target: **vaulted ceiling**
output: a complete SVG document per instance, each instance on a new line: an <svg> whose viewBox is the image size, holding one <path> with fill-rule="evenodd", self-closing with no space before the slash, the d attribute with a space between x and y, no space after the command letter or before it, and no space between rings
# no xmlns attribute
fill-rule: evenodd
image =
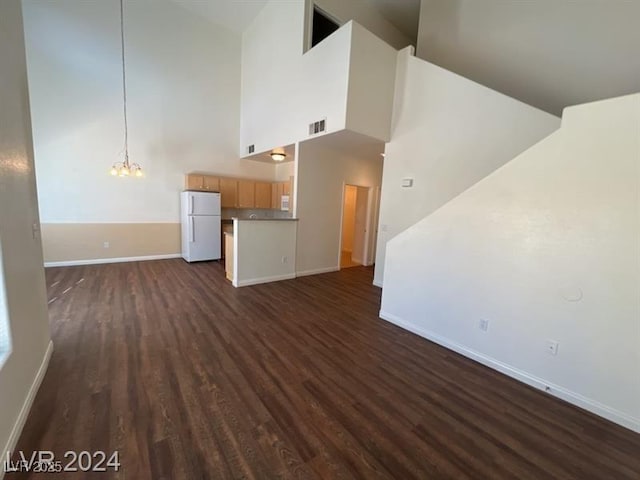
<svg viewBox="0 0 640 480"><path fill-rule="evenodd" d="M242 33L259 13L268 0L171 0L176 4L200 16L204 16L214 23L227 27L229 29L238 33Z"/></svg>
<svg viewBox="0 0 640 480"><path fill-rule="evenodd" d="M637 24L640 17L640 0L537 0L533 1L505 0L422 0L420 28L417 50L418 56L496 90L559 116L564 107L632 93L640 92L640 29Z"/></svg>
<svg viewBox="0 0 640 480"><path fill-rule="evenodd" d="M368 0L384 17L415 43L418 34L418 30L420 6L420 0ZM360 0L346 0L349 1L362 1Z"/></svg>
<svg viewBox="0 0 640 480"><path fill-rule="evenodd" d="M250 24L264 6L268 0L171 0L176 4L190 11L195 14L204 16L214 23L225 26L231 30L240 33ZM415 42L417 36L420 5L420 0L342 0L348 2L357 2L366 1L379 11L385 18L403 33Z"/></svg>

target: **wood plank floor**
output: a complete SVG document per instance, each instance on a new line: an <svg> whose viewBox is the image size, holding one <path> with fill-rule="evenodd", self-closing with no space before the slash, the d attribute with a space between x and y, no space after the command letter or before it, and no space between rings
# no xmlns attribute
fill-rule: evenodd
<svg viewBox="0 0 640 480"><path fill-rule="evenodd" d="M357 267L330 274L240 289L229 286L218 263L188 265L180 259L164 261L49 269L47 275L55 353L17 448L24 451L52 450L60 457L66 450L119 450L122 467L117 473L51 475L56 478L181 479L270 478L527 479L640 479L640 436L573 407L378 319L380 291L371 285L372 269ZM38 478L13 473L6 478Z"/></svg>

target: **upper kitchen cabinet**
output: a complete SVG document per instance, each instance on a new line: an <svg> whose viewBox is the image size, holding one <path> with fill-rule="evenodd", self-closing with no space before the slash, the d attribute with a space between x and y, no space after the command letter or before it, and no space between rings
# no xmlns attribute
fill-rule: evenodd
<svg viewBox="0 0 640 480"><path fill-rule="evenodd" d="M196 174L189 174L185 176L185 190L204 190L204 175Z"/></svg>
<svg viewBox="0 0 640 480"><path fill-rule="evenodd" d="M238 207L238 181L234 179L226 178L219 178L219 189L221 196L221 206L224 208L234 208Z"/></svg>
<svg viewBox="0 0 640 480"><path fill-rule="evenodd" d="M255 188L256 182L249 180L238 180L238 200L237 204L238 208L255 208Z"/></svg>
<svg viewBox="0 0 640 480"><path fill-rule="evenodd" d="M305 52L305 2L283 2L269 1L243 35L240 156L245 157L268 151L279 146L292 144L317 136L347 129L383 141L389 141L395 82L397 51L354 21L347 22L313 48Z"/></svg>
<svg viewBox="0 0 640 480"><path fill-rule="evenodd" d="M271 208L276 208L276 206L272 204L272 184L267 182L255 182L255 207L258 208L268 209Z"/></svg>
<svg viewBox="0 0 640 480"><path fill-rule="evenodd" d="M280 201L282 193L281 183L272 183L271 186L271 208L275 209L279 209L280 207Z"/></svg>
<svg viewBox="0 0 640 480"><path fill-rule="evenodd" d="M195 191L204 191L219 192L219 178L215 176L208 175L202 174L187 174L185 178L185 189Z"/></svg>
<svg viewBox="0 0 640 480"><path fill-rule="evenodd" d="M219 177L207 175L205 175L204 178L204 189L207 191L218 192L220 187L219 184L220 180Z"/></svg>

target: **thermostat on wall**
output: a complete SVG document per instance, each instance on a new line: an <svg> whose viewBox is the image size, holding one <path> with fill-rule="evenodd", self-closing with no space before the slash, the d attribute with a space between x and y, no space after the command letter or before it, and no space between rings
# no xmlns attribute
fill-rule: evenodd
<svg viewBox="0 0 640 480"><path fill-rule="evenodd" d="M413 178L403 178L402 181L402 187L405 188L411 188L413 185Z"/></svg>

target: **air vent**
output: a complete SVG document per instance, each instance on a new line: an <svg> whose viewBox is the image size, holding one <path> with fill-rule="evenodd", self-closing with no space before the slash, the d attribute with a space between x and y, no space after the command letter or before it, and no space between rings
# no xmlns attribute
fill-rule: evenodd
<svg viewBox="0 0 640 480"><path fill-rule="evenodd" d="M323 119L309 124L309 134L310 136L319 134L326 131L326 119Z"/></svg>
<svg viewBox="0 0 640 480"><path fill-rule="evenodd" d="M255 151L255 146L254 144L247 146L247 150L248 154L253 154Z"/></svg>

